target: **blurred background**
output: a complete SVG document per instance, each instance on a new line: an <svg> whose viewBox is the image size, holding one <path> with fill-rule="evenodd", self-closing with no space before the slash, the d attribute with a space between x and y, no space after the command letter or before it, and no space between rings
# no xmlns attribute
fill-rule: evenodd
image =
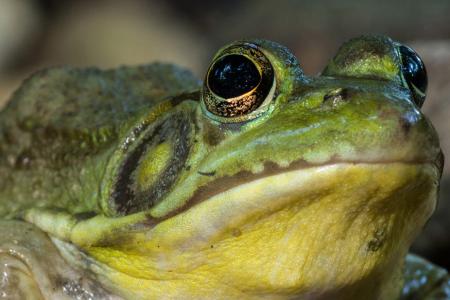
<svg viewBox="0 0 450 300"><path fill-rule="evenodd" d="M54 65L95 66L109 68L124 64L134 64L147 63L155 60L172 62L187 67L201 78L209 64L211 57L219 47L233 40L249 37L258 37L275 40L289 47L297 56L306 74L314 75L320 72L342 42L352 37L369 33L385 34L414 48L421 56L427 67L429 80L428 95L423 109L435 126L440 136L444 153L448 159L445 168L438 209L413 247L414 251L445 267L450 270L450 71L450 0L402 0L396 1L342 0L338 1L292 0L279 1L261 0L238 1L144 0L71 0L0 0L0 107L4 104L23 79L35 70Z"/></svg>

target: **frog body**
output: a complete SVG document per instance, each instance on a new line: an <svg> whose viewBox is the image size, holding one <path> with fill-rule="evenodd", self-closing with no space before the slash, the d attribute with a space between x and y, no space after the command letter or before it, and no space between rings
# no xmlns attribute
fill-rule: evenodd
<svg viewBox="0 0 450 300"><path fill-rule="evenodd" d="M0 210L1 222L14 233L0 239L0 261L28 266L28 272L5 269L10 278L20 278L4 290L11 294L12 286L43 298L86 297L145 299L213 298L334 299L394 299L411 294L429 295L411 285L414 277L403 271L408 248L434 210L443 161L436 132L419 110L425 98L424 67L414 51L383 36L365 36L345 43L318 78L305 76L294 56L283 46L264 40L239 41L222 48L213 59L203 84L190 73L172 65L159 64L110 70L58 68L37 73L24 83L0 115ZM59 258L57 272L36 276L47 252ZM424 272L430 286L445 291L446 272ZM441 270L411 256L406 264L416 266L415 270ZM41 241L44 251L33 251L32 236Z"/></svg>

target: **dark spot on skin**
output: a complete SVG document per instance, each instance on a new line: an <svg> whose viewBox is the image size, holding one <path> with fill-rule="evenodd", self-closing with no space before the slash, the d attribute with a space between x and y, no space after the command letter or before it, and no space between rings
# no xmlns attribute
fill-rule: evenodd
<svg viewBox="0 0 450 300"><path fill-rule="evenodd" d="M12 131L4 131L3 134L3 139L5 144L17 144L17 138Z"/></svg>
<svg viewBox="0 0 450 300"><path fill-rule="evenodd" d="M366 247L366 251L371 252L375 252L379 250L383 245L386 237L386 234L384 229L379 229L375 231L372 239L367 243Z"/></svg>
<svg viewBox="0 0 450 300"><path fill-rule="evenodd" d="M192 168L191 167L190 165L186 165L185 168L186 171L188 171Z"/></svg>
<svg viewBox="0 0 450 300"><path fill-rule="evenodd" d="M213 244L212 246L211 244L210 248L214 248Z"/></svg>
<svg viewBox="0 0 450 300"><path fill-rule="evenodd" d="M205 143L211 146L215 146L221 142L224 138L223 130L214 125L209 122L204 122L203 133L203 139Z"/></svg>
<svg viewBox="0 0 450 300"><path fill-rule="evenodd" d="M74 217L77 221L81 221L89 219L97 215L97 213L92 211L93 212L83 212L74 214Z"/></svg>
<svg viewBox="0 0 450 300"><path fill-rule="evenodd" d="M238 237L242 235L242 234L241 230L237 228L234 228L231 233L233 235L231 236Z"/></svg>
<svg viewBox="0 0 450 300"><path fill-rule="evenodd" d="M110 232L110 234L102 236L96 243L97 247L110 247L116 245L126 245L137 244L137 242L131 234L130 236L129 231L128 233L129 228L124 228L120 229L115 229Z"/></svg>
<svg viewBox="0 0 450 300"><path fill-rule="evenodd" d="M381 247L382 246L382 242L376 239L373 239L367 243L366 250L369 251L374 252L378 251Z"/></svg>
<svg viewBox="0 0 450 300"><path fill-rule="evenodd" d="M216 173L216 171L206 172L198 171L198 174L205 176L214 176Z"/></svg>

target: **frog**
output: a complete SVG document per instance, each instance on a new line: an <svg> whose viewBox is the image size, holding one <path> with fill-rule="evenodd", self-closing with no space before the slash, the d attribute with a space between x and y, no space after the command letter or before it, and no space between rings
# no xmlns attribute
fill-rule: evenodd
<svg viewBox="0 0 450 300"><path fill-rule="evenodd" d="M407 251L435 209L444 160L436 131L420 109L426 98L427 76L424 63L412 48L383 35L364 35L345 42L318 76L306 76L293 52L278 43L261 39L240 40L224 46L213 57L203 81L187 70L171 64L157 63L111 69L56 67L37 72L25 81L0 113L0 257L2 298L24 299L450 299L450 282L447 271Z"/></svg>

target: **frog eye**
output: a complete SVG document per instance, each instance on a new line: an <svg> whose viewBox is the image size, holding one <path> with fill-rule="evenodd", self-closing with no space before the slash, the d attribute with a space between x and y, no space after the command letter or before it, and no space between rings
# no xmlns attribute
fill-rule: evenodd
<svg viewBox="0 0 450 300"><path fill-rule="evenodd" d="M202 96L204 108L213 115L222 118L226 118L226 121L236 122L250 119L258 115L262 111L263 103L271 101L270 92L275 84L274 77L274 72L272 66L266 56L253 44L245 43L247 44L233 45L221 51L216 57L210 66L206 75Z"/></svg>
<svg viewBox="0 0 450 300"><path fill-rule="evenodd" d="M427 77L425 66L420 58L416 52L409 47L403 45L399 45L399 51L401 59L401 70L403 79L413 94L414 98L414 102L420 107L422 106L424 101L428 82Z"/></svg>

